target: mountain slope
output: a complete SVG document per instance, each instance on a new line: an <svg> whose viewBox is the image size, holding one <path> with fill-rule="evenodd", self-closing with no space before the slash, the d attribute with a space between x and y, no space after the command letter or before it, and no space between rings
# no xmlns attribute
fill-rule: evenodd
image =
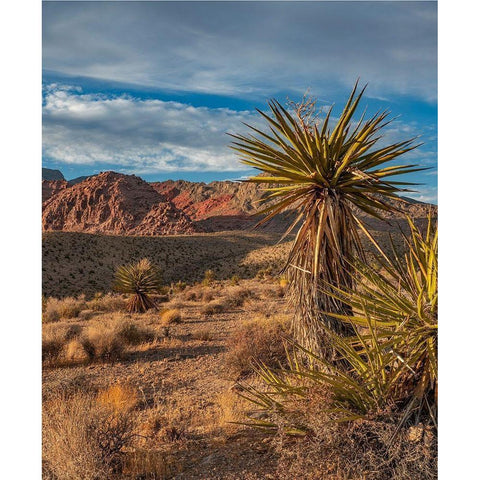
<svg viewBox="0 0 480 480"><path fill-rule="evenodd" d="M124 175L113 172L105 172L98 175L91 177L75 185L64 188L54 194L44 202L42 220L44 230L48 231L55 230L128 235L159 235L192 233L199 230L186 214L177 208L145 181L133 175Z"/></svg>
<svg viewBox="0 0 480 480"><path fill-rule="evenodd" d="M43 225L45 230L53 230L130 235L156 235L245 230L253 228L261 218L257 213L263 206L262 201L266 194L261 185L244 182L216 181L208 184L181 180L149 183L133 175L125 175L113 172L105 172L98 175L90 176L77 184L60 180L42 181L43 209ZM435 212L437 207L419 202L400 200L385 200L414 218L424 218L432 207ZM261 227L264 232L284 232L293 219L293 214L284 213ZM354 212L370 226L380 230L389 230L388 224L367 216L361 211ZM382 214L386 219L394 223L399 222L404 223L403 215L398 210Z"/></svg>
<svg viewBox="0 0 480 480"><path fill-rule="evenodd" d="M42 168L42 180L66 180L61 172L62 171L52 169L44 168Z"/></svg>

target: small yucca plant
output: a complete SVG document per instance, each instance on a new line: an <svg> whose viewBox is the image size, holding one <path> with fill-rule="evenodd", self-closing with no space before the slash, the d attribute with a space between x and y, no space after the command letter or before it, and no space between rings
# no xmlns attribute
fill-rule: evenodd
<svg viewBox="0 0 480 480"><path fill-rule="evenodd" d="M269 389L261 390L248 386L242 386L244 396L256 404L267 420L254 421L254 425L275 430L281 423L291 432L304 432L308 430L308 420L294 399L303 399L308 402L309 394L315 386L328 386L333 396L327 412L336 420L346 421L380 413L388 409L399 422L399 427L407 422L415 422L429 418L436 427L437 393L437 273L438 233L430 215L425 235L408 219L412 235L406 241L406 254L402 257L396 252L392 242L393 254L389 256L381 250L375 267L358 260L352 267L353 273L361 283L361 289L343 289L333 286L324 292L349 305L353 313L348 316L333 314L337 319L353 326L354 335L348 339L329 331L331 344L342 363L330 361L294 343L288 368L277 370L258 364L257 371ZM311 363L308 367L297 360L298 352L309 357Z"/></svg>
<svg viewBox="0 0 480 480"><path fill-rule="evenodd" d="M148 259L144 258L138 262L118 267L115 274L114 287L115 290L123 293L132 294L127 303L126 308L129 313L142 313L152 308L156 308L156 304L149 294L158 292L163 284L159 270Z"/></svg>
<svg viewBox="0 0 480 480"><path fill-rule="evenodd" d="M397 197L397 192L410 191L402 188L412 183L395 180L396 176L422 170L414 165L390 165L393 159L417 147L411 139L378 148L374 148L382 136L380 133L387 124L388 111L382 112L365 121L363 115L357 123L353 119L365 88L358 93L356 84L335 126L330 128L331 108L322 124L316 120L315 103L310 101L300 104L293 115L276 100L269 101L272 117L257 109L267 123L268 130L263 131L249 125L253 135L231 135L236 139L231 147L238 152L243 163L268 175L253 177L246 181L268 185L265 201L270 203L258 213L265 215L259 225L284 212L295 212L295 219L284 235L299 227L295 240L287 261L291 292L296 310L294 326L296 338L307 349L318 352L325 348L324 326L344 334L351 333L351 329L322 311L350 314L348 306L320 290L319 284L352 287L349 260L355 253L362 254L362 248L357 230L358 226L367 233L364 226L355 214L355 208L376 217L381 217L380 211L390 211L393 207L384 199Z"/></svg>

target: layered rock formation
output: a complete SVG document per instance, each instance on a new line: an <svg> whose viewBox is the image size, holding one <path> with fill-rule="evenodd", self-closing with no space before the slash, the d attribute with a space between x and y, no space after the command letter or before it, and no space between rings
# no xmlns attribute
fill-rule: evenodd
<svg viewBox="0 0 480 480"><path fill-rule="evenodd" d="M149 183L133 175L125 175L113 172L105 172L85 179L79 183L74 184L64 181L43 181L42 190L44 199L43 210L43 225L45 230L57 230L130 235L161 235L250 229L262 218L257 213L263 206L262 201L266 194L261 185L249 183L226 181L217 181L207 184L180 180ZM414 201L387 200L414 218L424 218L432 206ZM285 212L261 228L268 231L285 232L293 217ZM383 230L379 220L372 219L361 212L355 212L369 224ZM390 221L404 220L400 212L392 211L383 215Z"/></svg>
<svg viewBox="0 0 480 480"><path fill-rule="evenodd" d="M133 175L124 175L113 172L104 172L61 190L46 200L43 205L43 213L42 217L44 230L53 230L74 231L128 235L159 235L192 233L199 230L187 215L176 207L148 183Z"/></svg>

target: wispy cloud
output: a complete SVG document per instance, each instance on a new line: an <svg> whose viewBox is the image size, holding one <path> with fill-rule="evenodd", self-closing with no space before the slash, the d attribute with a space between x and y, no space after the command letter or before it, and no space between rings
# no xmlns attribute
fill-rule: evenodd
<svg viewBox="0 0 480 480"><path fill-rule="evenodd" d="M44 69L70 75L79 75L170 90L247 96L271 94L279 91L302 92L310 86L314 94L324 94L340 87L348 89L358 75L370 83L369 96L388 99L391 94L405 94L431 101L436 100L436 2L138 2L46 2L44 6L43 61Z"/></svg>

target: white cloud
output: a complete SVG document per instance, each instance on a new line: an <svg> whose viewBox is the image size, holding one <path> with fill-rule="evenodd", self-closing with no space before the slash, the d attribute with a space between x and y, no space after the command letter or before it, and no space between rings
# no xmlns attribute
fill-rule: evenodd
<svg viewBox="0 0 480 480"><path fill-rule="evenodd" d="M179 171L241 171L246 169L228 147L229 140L225 133L243 131L242 122L256 123L256 115L248 111L236 111L225 108L194 107L186 104L149 99L143 100L126 96L109 97L99 94L80 94L66 86L48 85L45 90L43 113L43 155L60 163L89 165L114 164L120 169L140 173L149 173Z"/></svg>
<svg viewBox="0 0 480 480"><path fill-rule="evenodd" d="M109 96L102 94L83 93L77 88L52 83L44 88L43 123L43 155L47 159L60 164L90 166L92 170L110 168L127 173L146 174L174 172L244 172L249 169L240 162L237 155L228 146L232 139L226 133L244 133L247 129L242 122L264 127L264 122L255 111L237 111L226 108L195 107L183 103L150 99L140 99L125 95ZM411 138L420 132L419 125L404 123L398 120L388 127L378 146ZM406 161L427 166L436 165L436 151L424 147L405 155L405 160L399 159L400 164Z"/></svg>

